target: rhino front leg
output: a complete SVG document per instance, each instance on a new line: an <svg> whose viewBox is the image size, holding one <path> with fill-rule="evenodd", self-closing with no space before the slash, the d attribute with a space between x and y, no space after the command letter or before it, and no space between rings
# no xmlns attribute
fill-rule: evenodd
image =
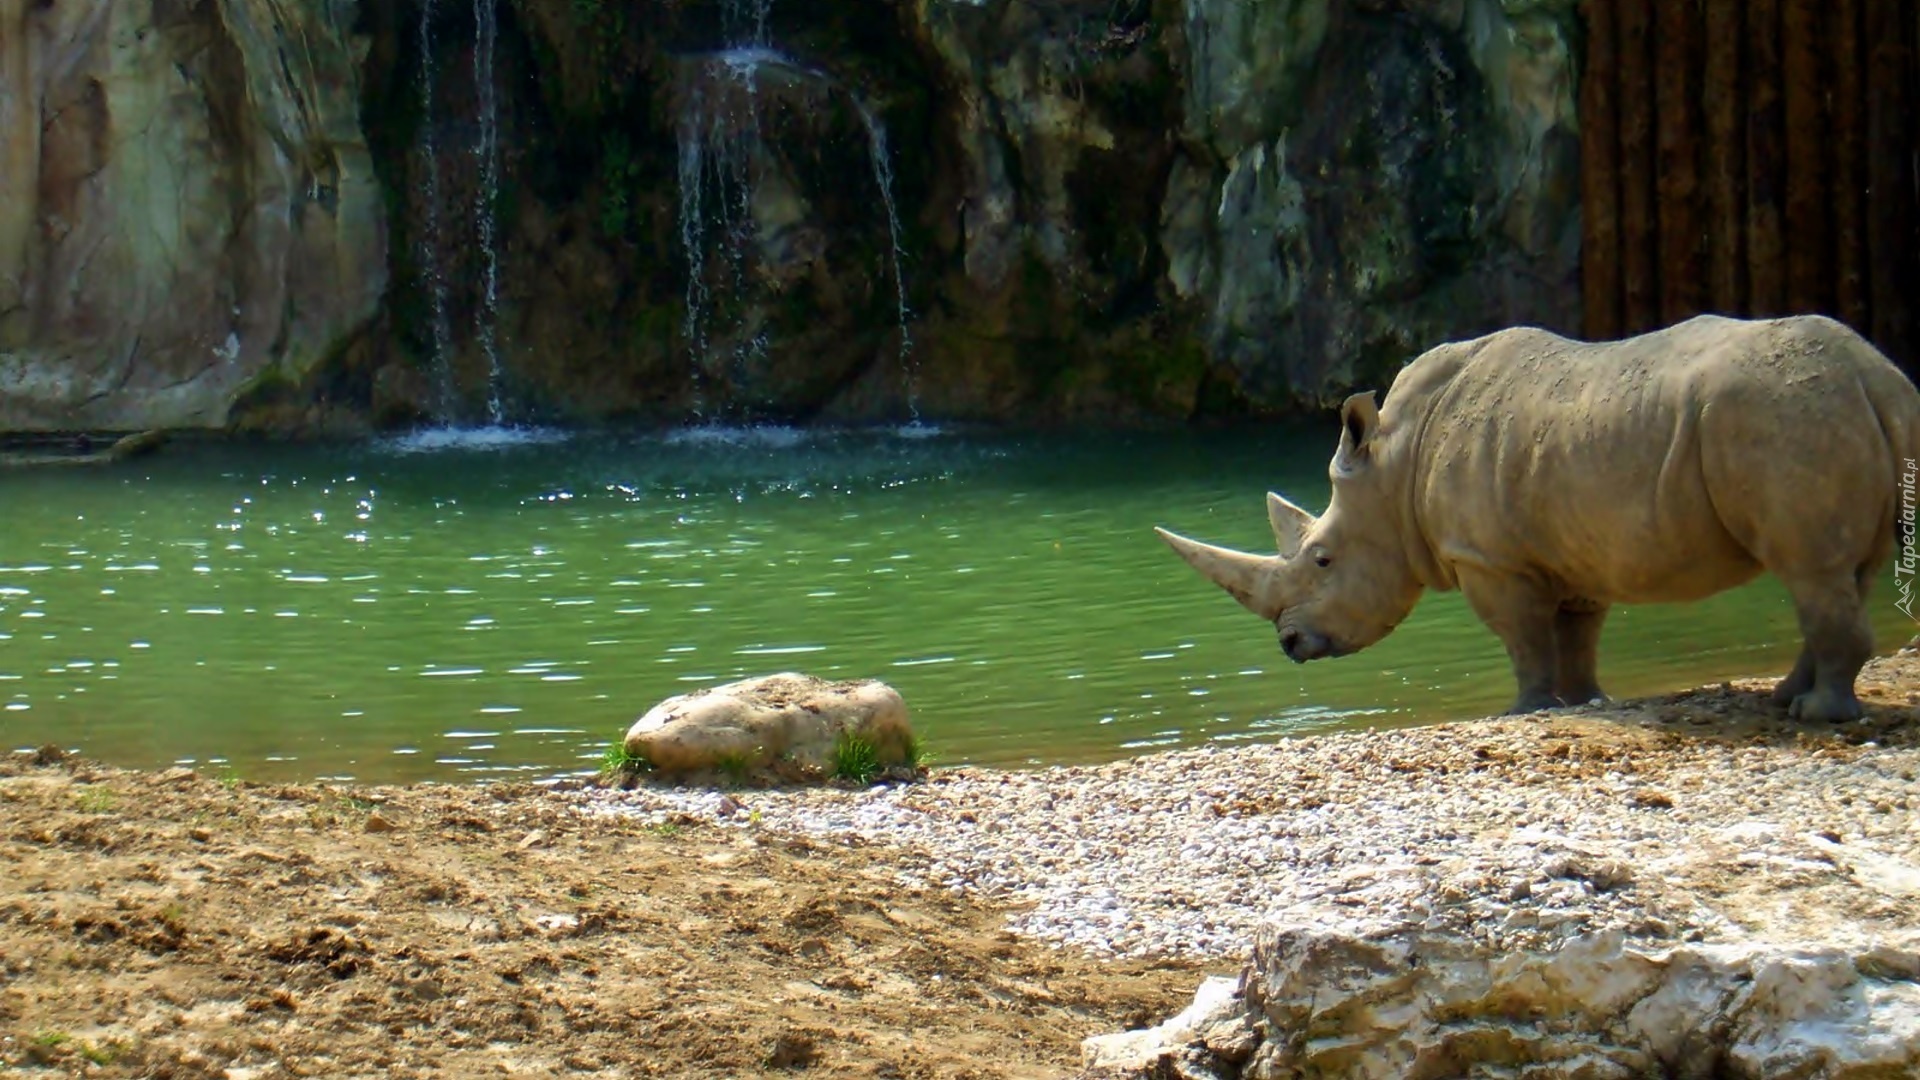
<svg viewBox="0 0 1920 1080"><path fill-rule="evenodd" d="M1523 714L1562 705L1554 690L1559 668L1555 632L1558 605L1556 600L1529 582L1516 577L1462 569L1457 575L1462 593L1476 614L1503 642L1511 659L1519 694L1508 714Z"/></svg>
<svg viewBox="0 0 1920 1080"><path fill-rule="evenodd" d="M1597 681L1597 653L1602 627L1609 610L1606 605L1585 601L1570 601L1561 605L1555 614L1554 631L1556 654L1556 672L1553 693L1565 705L1578 705L1607 700Z"/></svg>
<svg viewBox="0 0 1920 1080"><path fill-rule="evenodd" d="M1815 680L1815 657L1810 647L1804 645L1790 673L1778 683L1771 696L1772 703L1781 707L1790 707L1793 701L1813 688Z"/></svg>
<svg viewBox="0 0 1920 1080"><path fill-rule="evenodd" d="M1775 693L1796 690L1789 702L1789 715L1798 720L1837 722L1859 719L1864 713L1854 690L1855 679L1872 652L1872 633L1861 592L1852 574L1830 580L1799 580L1787 581L1804 639L1802 663L1811 658L1811 686L1801 689L1797 684L1807 677L1800 662Z"/></svg>

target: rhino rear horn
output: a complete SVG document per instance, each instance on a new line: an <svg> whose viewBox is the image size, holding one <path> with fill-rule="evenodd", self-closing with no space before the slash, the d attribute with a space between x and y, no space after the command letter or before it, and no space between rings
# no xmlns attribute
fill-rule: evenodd
<svg viewBox="0 0 1920 1080"><path fill-rule="evenodd" d="M1258 556L1196 541L1156 526L1156 534L1197 571L1232 595L1241 605L1267 621L1277 618L1280 612L1269 600L1271 577L1281 560L1276 556Z"/></svg>
<svg viewBox="0 0 1920 1080"><path fill-rule="evenodd" d="M1306 536L1317 520L1312 514L1274 492L1267 492L1268 514L1279 554L1283 557L1290 557L1298 551Z"/></svg>

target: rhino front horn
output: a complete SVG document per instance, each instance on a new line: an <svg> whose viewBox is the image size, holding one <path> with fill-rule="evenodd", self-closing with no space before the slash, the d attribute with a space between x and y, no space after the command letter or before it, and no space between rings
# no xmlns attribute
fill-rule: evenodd
<svg viewBox="0 0 1920 1080"><path fill-rule="evenodd" d="M1274 556L1258 556L1189 539L1165 529L1156 527L1156 534L1197 571L1232 595L1240 604L1267 621L1277 618L1280 612L1265 599L1270 591L1271 577L1280 560Z"/></svg>

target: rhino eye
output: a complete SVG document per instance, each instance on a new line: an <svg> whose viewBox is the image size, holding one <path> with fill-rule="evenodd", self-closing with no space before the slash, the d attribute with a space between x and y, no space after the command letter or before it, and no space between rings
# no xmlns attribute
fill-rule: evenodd
<svg viewBox="0 0 1920 1080"><path fill-rule="evenodd" d="M1323 569L1330 567L1332 560L1330 556L1323 553L1316 555L1314 561L1316 566Z"/></svg>

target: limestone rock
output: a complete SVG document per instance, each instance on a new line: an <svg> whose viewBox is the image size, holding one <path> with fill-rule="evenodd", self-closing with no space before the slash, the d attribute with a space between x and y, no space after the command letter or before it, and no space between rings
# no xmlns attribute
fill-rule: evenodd
<svg viewBox="0 0 1920 1080"><path fill-rule="evenodd" d="M786 776L827 775L834 772L836 749L843 738L855 737L874 747L877 768L911 767L913 738L904 701L896 690L877 680L831 682L803 674L779 673L692 692L665 700L641 717L629 730L623 744L628 755L645 760L661 774L725 773L735 775L773 771Z"/></svg>
<svg viewBox="0 0 1920 1080"><path fill-rule="evenodd" d="M390 429L416 424L433 418L438 404L435 400L435 388L427 374L415 365L399 362L391 362L381 366L373 375L370 408L372 421L377 428Z"/></svg>
<svg viewBox="0 0 1920 1080"><path fill-rule="evenodd" d="M1094 1076L1160 1075L1155 1070L1186 1080L1204 1080L1232 1075L1258 1044L1237 980L1212 976L1204 981L1189 1007L1156 1028L1091 1037L1082 1042L1083 1066Z"/></svg>
<svg viewBox="0 0 1920 1080"><path fill-rule="evenodd" d="M1237 998L1225 995L1218 979L1204 984L1193 1008L1153 1031L1089 1039L1085 1055L1090 1077L1228 1076L1264 1080L1310 1075L1374 1078L1481 1074L1482 1068L1533 1078L1623 1078L1643 1076L1867 1077L1920 1075L1920 952L1888 946L1850 948L1772 943L1694 944L1636 942L1617 932L1583 935L1556 947L1512 948L1487 938L1389 920L1347 921L1324 909L1315 920L1270 923L1259 934ZM1196 1015L1235 1020L1260 1041L1241 1066L1216 1054L1196 1061Z"/></svg>
<svg viewBox="0 0 1920 1080"><path fill-rule="evenodd" d="M88 430L221 426L237 398L268 382L293 383L371 319L386 287L383 206L359 122L360 42L353 33L358 5L351 0L209 0L194 4L0 0L0 274L0 430Z"/></svg>

